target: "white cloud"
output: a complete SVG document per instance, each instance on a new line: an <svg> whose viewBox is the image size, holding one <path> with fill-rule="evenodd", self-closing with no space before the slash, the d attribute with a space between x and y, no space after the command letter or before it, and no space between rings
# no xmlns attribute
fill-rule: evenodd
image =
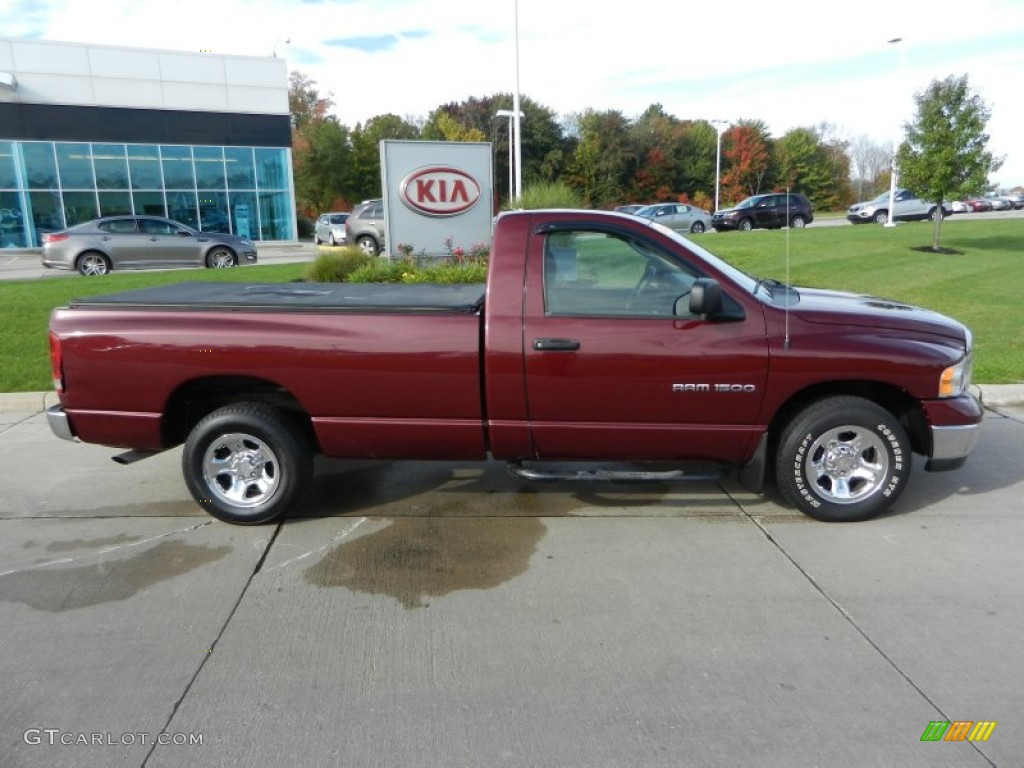
<svg viewBox="0 0 1024 768"><path fill-rule="evenodd" d="M520 91L562 115L587 108L616 109L633 116L655 102L676 116L761 119L778 135L793 127L829 122L850 137L868 135L881 142L894 136L899 121L912 115L911 92L940 76L968 73L972 87L992 106L991 148L1007 160L993 180L1008 185L1024 184L1024 151L1018 138L1024 121L1024 101L1018 95L1024 79L1024 4L1016 0L956 0L904 0L869 9L834 0L788 0L783 11L760 0L733 0L726 6L691 3L604 7L587 0L433 0L353 0L346 2L179 0L173 5L145 0L106 0L102 8L84 0L54 0L23 23L11 4L0 5L0 28L8 35L39 35L47 39L264 56L275 51L333 95L339 119L352 126L382 112L421 117L442 103L513 90L515 82L514 11L518 6ZM324 44L328 40L399 35L393 47L374 53ZM898 73L901 46L905 59L902 78ZM905 38L898 46L885 43L895 36Z"/></svg>

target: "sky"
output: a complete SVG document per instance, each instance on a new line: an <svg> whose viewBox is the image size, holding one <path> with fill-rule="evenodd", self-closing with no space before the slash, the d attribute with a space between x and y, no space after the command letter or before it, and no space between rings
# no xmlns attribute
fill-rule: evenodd
<svg viewBox="0 0 1024 768"><path fill-rule="evenodd" d="M330 95L338 120L351 127L381 113L422 119L441 104L516 90L562 116L588 109L615 109L633 118L655 103L680 119L762 120L776 138L793 128L829 123L841 138L893 142L916 112L913 97L935 79L968 74L970 88L991 107L989 148L1005 162L989 179L1000 188L1024 187L1024 0L889 0L879 3L826 0L691 2L684 0L643 6L594 0L178 0L172 3L149 0L0 0L0 35L58 41L284 58L289 68L311 77L322 95Z"/></svg>

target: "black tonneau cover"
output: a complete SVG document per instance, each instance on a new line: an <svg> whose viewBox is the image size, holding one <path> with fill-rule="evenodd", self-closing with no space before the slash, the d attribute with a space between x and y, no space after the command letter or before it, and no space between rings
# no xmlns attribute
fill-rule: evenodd
<svg viewBox="0 0 1024 768"><path fill-rule="evenodd" d="M187 282L163 286L74 299L68 303L71 308L142 309L162 308L188 310L231 310L344 312L477 313L483 305L484 285L301 283L223 283Z"/></svg>

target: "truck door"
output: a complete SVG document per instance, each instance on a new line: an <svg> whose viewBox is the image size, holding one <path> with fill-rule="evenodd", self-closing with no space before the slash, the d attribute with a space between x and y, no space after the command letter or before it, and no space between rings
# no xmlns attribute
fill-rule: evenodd
<svg viewBox="0 0 1024 768"><path fill-rule="evenodd" d="M568 226L530 237L523 335L529 422L535 459L600 459L665 460L699 458L735 461L746 457L761 430L755 425L768 371L764 315L755 301L746 308L728 295L730 287L723 285L732 318L707 320L689 314L689 290L701 274L699 262L643 239L613 230L577 229Z"/></svg>

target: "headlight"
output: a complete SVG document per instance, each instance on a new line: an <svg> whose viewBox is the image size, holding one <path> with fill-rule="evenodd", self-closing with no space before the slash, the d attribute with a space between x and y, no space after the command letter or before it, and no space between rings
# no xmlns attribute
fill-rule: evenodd
<svg viewBox="0 0 1024 768"><path fill-rule="evenodd" d="M938 396L943 398L959 396L967 390L971 382L972 362L972 357L970 349L963 359L957 363L944 369L940 376Z"/></svg>

